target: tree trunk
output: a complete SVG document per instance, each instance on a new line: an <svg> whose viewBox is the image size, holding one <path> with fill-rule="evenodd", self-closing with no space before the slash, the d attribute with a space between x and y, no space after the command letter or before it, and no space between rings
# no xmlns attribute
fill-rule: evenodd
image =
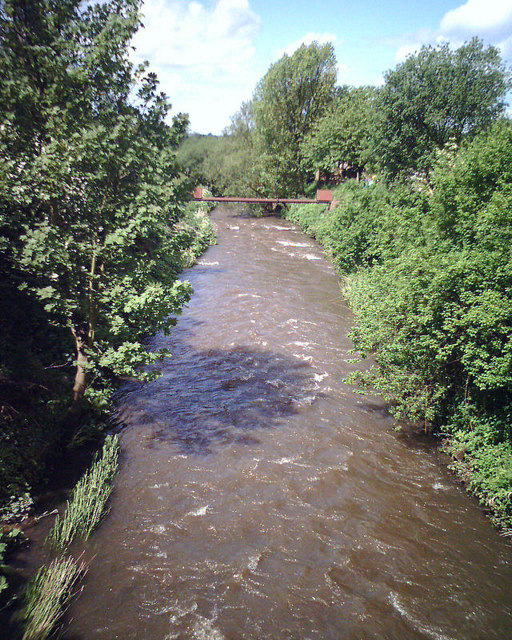
<svg viewBox="0 0 512 640"><path fill-rule="evenodd" d="M88 382L89 375L88 370L87 341L86 337L88 333L74 326L71 330L75 339L76 349L76 367L74 384L73 389L73 399L68 411L65 423L66 430L72 434L77 430L80 424L82 409L82 402Z"/></svg>
<svg viewBox="0 0 512 640"><path fill-rule="evenodd" d="M80 408L88 382L88 366L89 362L87 354L88 342L88 329L84 327L74 327L72 330L76 345L76 366L75 379L73 389L73 402L71 412L77 415L80 413Z"/></svg>
<svg viewBox="0 0 512 640"><path fill-rule="evenodd" d="M85 344L81 339L77 338L76 340L77 354L77 362L74 385L73 388L73 404L78 405L81 403L87 386L88 377L87 370L88 359L84 350Z"/></svg>

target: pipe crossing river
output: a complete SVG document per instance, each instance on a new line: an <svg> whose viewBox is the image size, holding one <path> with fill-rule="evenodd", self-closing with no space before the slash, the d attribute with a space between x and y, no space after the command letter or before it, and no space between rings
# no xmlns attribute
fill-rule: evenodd
<svg viewBox="0 0 512 640"><path fill-rule="evenodd" d="M89 569L82 592L69 611L68 640L506 640L512 638L512 550L438 462L428 445L397 433L379 398L360 394L341 380L361 364L353 363L348 334L353 319L340 293L339 280L317 245L289 223L275 218L250 219L227 207L217 209L212 216L219 228L219 240L185 276L195 287L194 297L170 336L156 335L153 346L167 346L172 355L159 380L145 386L126 389L118 410L127 426L122 435L123 462L109 515L84 550Z"/></svg>

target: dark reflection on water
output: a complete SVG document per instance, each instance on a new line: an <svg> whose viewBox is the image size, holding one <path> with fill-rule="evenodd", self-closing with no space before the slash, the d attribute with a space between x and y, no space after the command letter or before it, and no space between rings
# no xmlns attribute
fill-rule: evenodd
<svg viewBox="0 0 512 640"><path fill-rule="evenodd" d="M296 413L301 401L315 386L312 369L308 364L277 354L252 350L246 347L234 347L228 350L211 349L204 351L196 351L182 344L173 344L173 359L161 379L131 395L121 403L120 418L129 424L136 421L150 427L153 431L147 436L148 446L155 446L156 442L167 441L179 444L183 452L199 454L211 453L212 445L240 444L257 444L260 440L248 432L263 428L272 428Z"/></svg>

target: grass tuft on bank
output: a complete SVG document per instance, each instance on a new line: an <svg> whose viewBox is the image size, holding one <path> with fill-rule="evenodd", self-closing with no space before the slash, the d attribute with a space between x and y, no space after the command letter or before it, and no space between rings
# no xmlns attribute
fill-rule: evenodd
<svg viewBox="0 0 512 640"><path fill-rule="evenodd" d="M73 594L73 589L85 569L85 564L77 563L74 559L67 557L58 557L48 565L43 566L29 586L26 596L26 603L24 613L26 624L22 640L45 640L52 634Z"/></svg>
<svg viewBox="0 0 512 640"><path fill-rule="evenodd" d="M119 444L117 436L107 436L101 454L76 485L62 517L58 515L54 526L48 538L50 545L55 548L66 549L77 537L87 540L104 515L106 504L113 490L113 480L117 472L119 455Z"/></svg>
<svg viewBox="0 0 512 640"><path fill-rule="evenodd" d="M47 540L58 554L52 562L43 566L27 587L23 615L25 622L24 640L44 640L50 636L58 623L73 593L73 589L86 570L85 564L65 555L66 551L73 541L79 538L86 541L105 515L107 502L113 490L113 481L118 469L119 453L118 435L106 437L101 453L76 485L62 517L58 516Z"/></svg>

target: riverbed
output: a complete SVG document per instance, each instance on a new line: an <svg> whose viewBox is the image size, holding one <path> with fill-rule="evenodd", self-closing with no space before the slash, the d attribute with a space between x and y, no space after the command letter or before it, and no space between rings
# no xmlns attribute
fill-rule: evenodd
<svg viewBox="0 0 512 640"><path fill-rule="evenodd" d="M152 347L167 347L171 354L157 382L125 388L117 412L126 425L121 440L123 459L110 514L86 546L85 559L90 565L83 590L68 612L68 640L314 640L505 640L512 637L512 550L442 466L428 442L398 432L382 401L342 382L347 374L367 364L354 361L349 334L353 319L340 291L338 276L318 245L291 224L274 217L259 219L244 217L239 209L225 207L212 213L220 239L183 278L190 280L196 292L170 336L156 335Z"/></svg>

